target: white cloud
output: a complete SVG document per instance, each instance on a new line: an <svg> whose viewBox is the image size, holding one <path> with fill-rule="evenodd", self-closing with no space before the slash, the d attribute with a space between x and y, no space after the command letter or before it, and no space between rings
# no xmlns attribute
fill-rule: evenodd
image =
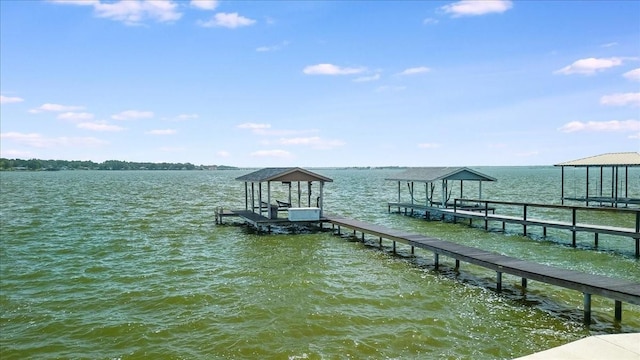
<svg viewBox="0 0 640 360"><path fill-rule="evenodd" d="M101 122L84 122L77 124L77 127L83 129L94 131L107 132L116 132L125 130L125 128L115 125L109 124L103 121Z"/></svg>
<svg viewBox="0 0 640 360"><path fill-rule="evenodd" d="M366 69L362 68L355 68L341 67L331 64L323 63L325 64L320 64L312 65L308 66L303 69L303 73L310 75L346 75L362 73Z"/></svg>
<svg viewBox="0 0 640 360"><path fill-rule="evenodd" d="M176 11L178 5L172 1L162 0L146 0L142 1L130 0L124 0L114 3L104 3L100 2L94 5L94 9L96 16L122 22L128 25L137 25L148 19L154 20L158 22L172 22L181 18L182 14Z"/></svg>
<svg viewBox="0 0 640 360"><path fill-rule="evenodd" d="M330 140L319 138L321 137L304 137L286 138L282 138L277 142L282 145L300 145L309 146L315 149L331 149L342 146L346 143L340 140Z"/></svg>
<svg viewBox="0 0 640 360"><path fill-rule="evenodd" d="M428 149L432 149L439 148L441 145L437 143L421 143L417 145L419 148Z"/></svg>
<svg viewBox="0 0 640 360"><path fill-rule="evenodd" d="M58 115L57 119L61 120L72 121L77 121L90 120L94 118L94 115L90 113L84 112L65 112Z"/></svg>
<svg viewBox="0 0 640 360"><path fill-rule="evenodd" d="M476 16L494 13L502 13L512 8L512 1L508 0L464 0L443 6L440 9L453 17Z"/></svg>
<svg viewBox="0 0 640 360"><path fill-rule="evenodd" d="M19 97L12 97L4 96L0 95L0 104L5 104L22 102L25 100Z"/></svg>
<svg viewBox="0 0 640 360"><path fill-rule="evenodd" d="M628 105L633 106L640 106L640 92L636 93L621 93L609 95L601 96L600 103L604 105L617 106L624 106Z"/></svg>
<svg viewBox="0 0 640 360"><path fill-rule="evenodd" d="M276 45L268 46L263 46L256 48L256 51L259 52L268 52L280 50L288 45L289 43L288 41L284 41L281 43Z"/></svg>
<svg viewBox="0 0 640 360"><path fill-rule="evenodd" d="M61 4L77 5L82 6L94 6L94 5L99 3L101 1L97 0L49 0L49 2Z"/></svg>
<svg viewBox="0 0 640 360"><path fill-rule="evenodd" d="M10 132L0 134L0 138L9 141L19 144L39 148L48 148L61 146L84 147L93 147L107 144L107 142L102 140L91 137L65 137L49 138L37 133L28 133Z"/></svg>
<svg viewBox="0 0 640 360"><path fill-rule="evenodd" d="M178 20L182 17L182 13L177 11L178 4L173 1L167 0L122 0L114 2L105 2L97 0L94 1L90 0L79 1L71 0L58 0L52 2L60 4L83 5L92 6L96 16L122 22L128 25L140 25L145 21L150 19L159 22L172 22Z"/></svg>
<svg viewBox="0 0 640 360"><path fill-rule="evenodd" d="M567 133L583 131L596 132L628 131L640 131L640 121L636 120L629 120L621 121L614 120L610 121L601 121L603 122L591 121L587 122L575 121L569 122L558 129L559 131Z"/></svg>
<svg viewBox="0 0 640 360"><path fill-rule="evenodd" d="M146 134L153 135L172 135L176 133L177 131L174 129L157 129L155 130L151 130L146 132Z"/></svg>
<svg viewBox="0 0 640 360"><path fill-rule="evenodd" d="M253 151L250 155L253 157L267 157L286 158L291 158L292 154L289 152L284 150L280 150L276 149L277 150L261 150L254 152Z"/></svg>
<svg viewBox="0 0 640 360"><path fill-rule="evenodd" d="M115 120L131 120L151 118L155 115L153 114L155 113L148 111L128 110L117 114L112 115L111 118Z"/></svg>
<svg viewBox="0 0 640 360"><path fill-rule="evenodd" d="M640 68L639 68L632 70L625 73L622 75L627 79L633 81L640 81Z"/></svg>
<svg viewBox="0 0 640 360"><path fill-rule="evenodd" d="M592 75L599 71L602 71L613 67L622 65L623 61L621 58L614 57L612 58L591 58L581 59L574 62L574 63L554 72L554 73L567 75L574 74Z"/></svg>
<svg viewBox="0 0 640 360"><path fill-rule="evenodd" d="M249 26L253 25L257 21L238 15L238 13L216 13L211 20L207 21L199 21L198 24L203 27L215 27L236 28L245 26Z"/></svg>
<svg viewBox="0 0 640 360"><path fill-rule="evenodd" d="M204 10L214 10L218 5L218 1L216 0L191 0L190 4L194 7Z"/></svg>
<svg viewBox="0 0 640 360"><path fill-rule="evenodd" d="M231 156L230 152L229 152L225 150L221 150L217 152L216 151L216 156L226 158Z"/></svg>
<svg viewBox="0 0 640 360"><path fill-rule="evenodd" d="M34 109L29 110L29 113L33 113L52 112L69 112L74 111L81 110L84 108L80 106L69 106L57 104L45 103L39 107Z"/></svg>
<svg viewBox="0 0 640 360"><path fill-rule="evenodd" d="M431 70L427 67L421 66L423 67L418 67L410 68L406 69L399 74L401 75L412 75L425 73L430 71Z"/></svg>
<svg viewBox="0 0 640 360"><path fill-rule="evenodd" d="M631 139L640 139L640 132L637 133L632 135L631 135L627 138Z"/></svg>
<svg viewBox="0 0 640 360"><path fill-rule="evenodd" d="M381 76L379 75L381 74L375 74L371 76L365 76L357 78L352 81L356 82L367 82L379 80Z"/></svg>

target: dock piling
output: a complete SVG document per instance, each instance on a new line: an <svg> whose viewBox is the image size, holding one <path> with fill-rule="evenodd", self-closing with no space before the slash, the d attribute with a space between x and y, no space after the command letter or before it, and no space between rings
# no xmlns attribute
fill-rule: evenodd
<svg viewBox="0 0 640 360"><path fill-rule="evenodd" d="M589 325L591 324L591 294L587 293L584 293L584 324L588 326Z"/></svg>

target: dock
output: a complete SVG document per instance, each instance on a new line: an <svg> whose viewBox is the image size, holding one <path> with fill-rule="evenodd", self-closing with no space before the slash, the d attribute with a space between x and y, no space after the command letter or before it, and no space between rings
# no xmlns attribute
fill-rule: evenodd
<svg viewBox="0 0 640 360"><path fill-rule="evenodd" d="M424 212L426 218L430 218L432 214L442 219L448 216L455 222L460 218L468 219L471 226L474 220L484 221L484 229L489 230L489 221L502 223L503 232L507 223L521 225L523 229L523 235L527 236L529 226L537 226L542 227L544 237L547 237L547 228L555 228L570 231L572 238L571 246L576 247L576 234L581 232L594 234L594 247L598 247L600 234L626 237L635 242L635 256L640 258L640 209L605 207L579 206L544 204L474 199L459 199L454 199L453 204L447 207L429 206L413 203L389 202L387 207L390 213L392 208L397 208L399 213L403 208L405 214L417 211ZM590 224L578 221L578 213L583 214L587 213L592 214L600 212L615 212L629 217L631 222L635 222L635 228L619 227ZM559 221L551 219L543 219L530 216L532 210L558 210L565 213L566 217L572 221ZM519 216L496 214L497 206L518 208Z"/></svg>
<svg viewBox="0 0 640 360"><path fill-rule="evenodd" d="M343 227L351 229L355 237L359 231L363 242L366 235L378 237L380 247L384 238L393 242L393 249L395 253L397 241L410 246L413 254L416 247L432 252L434 256L434 268L438 269L440 255L455 259L455 268L459 269L461 261L483 267L496 272L496 291L500 292L502 288L502 274L508 274L520 277L523 290L527 287L527 280L533 280L581 292L583 296L583 304L584 324L588 326L591 322L591 299L592 295L608 298L615 301L615 321L622 321L622 302L636 305L640 305L640 283L626 280L590 274L544 265L482 250L422 235L389 228L365 222L332 215L327 215L327 222L332 224L333 229L337 228L338 235Z"/></svg>
<svg viewBox="0 0 640 360"><path fill-rule="evenodd" d="M323 222L327 221L327 217L321 217L317 220L301 221L292 221L285 217L282 218L278 217L268 217L252 211L251 210L237 209L233 210L220 207L215 208L215 223L218 225L222 225L225 218L240 218L241 221L251 226L260 232L265 232L270 233L273 227L285 227L295 225L301 226L316 225L316 226Z"/></svg>

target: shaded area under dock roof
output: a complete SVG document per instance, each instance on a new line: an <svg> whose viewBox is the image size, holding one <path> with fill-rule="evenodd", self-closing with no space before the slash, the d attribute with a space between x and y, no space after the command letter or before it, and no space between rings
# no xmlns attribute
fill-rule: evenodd
<svg viewBox="0 0 640 360"><path fill-rule="evenodd" d="M464 181L471 181L479 183L478 190L478 199L482 198L482 182L491 182L496 181L496 179L480 172L466 167L417 167L413 168L409 168L392 176L384 179L390 181L397 181L398 185L397 196L397 203L393 204L389 202L388 206L402 204L401 183L406 182L408 187L410 199L410 204L422 203L426 206L439 206L446 207L450 205L452 190L449 184L450 181L459 181L460 185L460 197L463 198L463 185ZM414 183L425 183L425 199L417 199ZM434 200L435 184L437 181L441 181L440 200L438 201Z"/></svg>
<svg viewBox="0 0 640 360"><path fill-rule="evenodd" d="M636 167L640 167L640 153L636 152L618 152L616 153L609 153L563 162L555 165L561 168L561 200L563 205L565 200L584 202L588 207L590 202L602 206L609 203L612 207L635 205L640 205L640 196L637 194L631 194L629 190L630 186L629 180L636 177L629 177L629 168ZM585 175L584 196L575 195L570 197L565 194L565 167L582 168L586 169ZM595 191L590 192L590 169L599 167L598 176L595 180ZM605 168L610 169L610 173L605 174ZM624 170L623 177L620 173L620 168ZM605 188L604 184L605 182L611 182ZM630 187L635 188L635 185Z"/></svg>

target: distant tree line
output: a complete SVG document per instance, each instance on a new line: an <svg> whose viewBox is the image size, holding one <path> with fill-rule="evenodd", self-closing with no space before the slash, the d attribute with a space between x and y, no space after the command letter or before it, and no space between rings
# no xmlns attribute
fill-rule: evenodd
<svg viewBox="0 0 640 360"><path fill-rule="evenodd" d="M215 170L236 169L235 167L220 165L194 165L190 163L169 163L131 162L115 160L110 160L100 163L96 163L92 161L81 161L28 159L30 160L0 158L0 170L4 171L13 170L29 170L33 171L44 170L52 171L63 170Z"/></svg>

